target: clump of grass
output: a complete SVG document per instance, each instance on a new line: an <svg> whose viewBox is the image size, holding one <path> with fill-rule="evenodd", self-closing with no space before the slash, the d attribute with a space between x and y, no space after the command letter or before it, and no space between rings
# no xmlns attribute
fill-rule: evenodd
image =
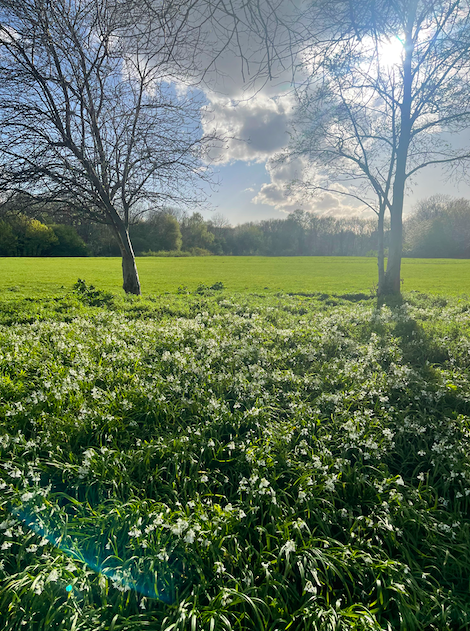
<svg viewBox="0 0 470 631"><path fill-rule="evenodd" d="M470 624L469 576L470 441L470 305L464 301L409 295L400 307L378 306L366 297L311 295L246 296L217 291L141 299L107 299L101 305L79 298L94 288L34 303L18 300L0 328L0 549L0 610L4 629L146 629L285 629L463 629Z"/></svg>
<svg viewBox="0 0 470 631"><path fill-rule="evenodd" d="M73 286L73 289L79 298L85 305L102 307L103 306L110 306L110 304L113 300L113 294L109 292L105 292L96 288L92 285L87 285L85 280L79 278Z"/></svg>

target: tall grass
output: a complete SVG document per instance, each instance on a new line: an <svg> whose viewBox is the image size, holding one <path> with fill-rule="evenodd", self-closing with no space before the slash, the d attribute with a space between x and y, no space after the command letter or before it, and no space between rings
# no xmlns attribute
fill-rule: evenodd
<svg viewBox="0 0 470 631"><path fill-rule="evenodd" d="M405 303L390 307L359 296L240 295L202 288L197 294L124 299L80 285L64 297L4 304L0 316L0 550L0 612L2 629L123 630L286 630L466 629L470 621L470 465L468 459L470 443L470 303L461 300L407 293Z"/></svg>

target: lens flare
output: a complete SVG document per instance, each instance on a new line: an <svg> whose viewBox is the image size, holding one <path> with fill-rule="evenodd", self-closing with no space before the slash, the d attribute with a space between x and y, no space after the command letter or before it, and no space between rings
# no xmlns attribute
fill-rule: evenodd
<svg viewBox="0 0 470 631"><path fill-rule="evenodd" d="M132 590L146 597L157 599L171 605L175 599L175 588L172 584L173 580L172 572L168 571L167 576L157 576L156 574L142 575L141 569L135 572L138 576L132 576L132 568L120 566L110 568L103 563L108 559L100 560L100 555L95 548L96 556L83 553L76 541L69 536L67 538L69 545L63 543L63 537L57 532L45 528L33 514L24 508L13 508L10 513L20 520L31 530L72 558L87 565L96 572L110 579L115 587L121 591ZM72 585L67 585L65 589L70 594L73 589ZM95 540L99 540L100 536L97 532ZM127 560L119 559L125 564Z"/></svg>

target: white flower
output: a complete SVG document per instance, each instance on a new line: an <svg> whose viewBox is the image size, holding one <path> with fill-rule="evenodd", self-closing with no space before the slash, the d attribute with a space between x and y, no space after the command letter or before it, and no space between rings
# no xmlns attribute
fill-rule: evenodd
<svg viewBox="0 0 470 631"><path fill-rule="evenodd" d="M42 593L44 586L44 582L41 578L40 580L36 580L34 583L33 590L37 595L40 595Z"/></svg>
<svg viewBox="0 0 470 631"><path fill-rule="evenodd" d="M418 477L416 478L422 482L424 482L425 478L425 474L422 472L421 472L415 477Z"/></svg>
<svg viewBox="0 0 470 631"><path fill-rule="evenodd" d="M171 532L176 535L179 536L187 529L189 525L187 521L183 519L179 518L177 521L177 523L172 526L171 527Z"/></svg>
<svg viewBox="0 0 470 631"><path fill-rule="evenodd" d="M305 585L305 592L315 594L317 593L317 588L313 585L311 581L307 581Z"/></svg>
<svg viewBox="0 0 470 631"><path fill-rule="evenodd" d="M281 553L285 553L287 557L291 552L295 552L296 550L296 545L294 541L293 540L288 540L282 547L281 549Z"/></svg>
<svg viewBox="0 0 470 631"><path fill-rule="evenodd" d="M46 581L47 582L57 582L58 578L59 578L59 574L57 569L53 569L50 573Z"/></svg>
<svg viewBox="0 0 470 631"><path fill-rule="evenodd" d="M330 491L334 491L335 489L334 479L332 478L327 478L325 482L325 488Z"/></svg>
<svg viewBox="0 0 470 631"><path fill-rule="evenodd" d="M223 563L219 561L216 561L214 565L217 574L220 575L226 571L226 569Z"/></svg>
<svg viewBox="0 0 470 631"><path fill-rule="evenodd" d="M211 448L215 447L215 444L213 440L211 439L210 439L207 444L207 446Z"/></svg>
<svg viewBox="0 0 470 631"><path fill-rule="evenodd" d="M187 543L191 544L194 542L195 536L195 532L193 529L189 529L186 534L184 538L184 541Z"/></svg>

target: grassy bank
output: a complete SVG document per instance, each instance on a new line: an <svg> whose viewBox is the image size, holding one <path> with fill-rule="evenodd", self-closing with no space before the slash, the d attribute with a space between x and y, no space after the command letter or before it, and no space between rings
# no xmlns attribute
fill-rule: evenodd
<svg viewBox="0 0 470 631"><path fill-rule="evenodd" d="M196 295L125 299L82 291L55 299L9 301L1 307L0 346L0 489L0 606L2 629L122 630L292 630L465 629L470 623L470 464L467 457L470 449L470 304L462 300L408 293L404 305L377 307L374 301L330 296L250 296L219 291Z"/></svg>
<svg viewBox="0 0 470 631"><path fill-rule="evenodd" d="M211 285L216 282L222 282L230 291L243 292L302 292L347 293L370 292L377 281L377 264L374 258L356 257L217 257L165 258L139 257L137 261L143 294L150 295L166 292L174 293L183 284L193 291L200 283ZM13 293L26 296L46 296L52 293L65 293L78 278L84 278L87 282L116 293L121 291L122 282L120 258L1 258L0 263L0 294L5 300ZM403 289L450 295L470 295L470 261L449 259L404 259L402 271Z"/></svg>

